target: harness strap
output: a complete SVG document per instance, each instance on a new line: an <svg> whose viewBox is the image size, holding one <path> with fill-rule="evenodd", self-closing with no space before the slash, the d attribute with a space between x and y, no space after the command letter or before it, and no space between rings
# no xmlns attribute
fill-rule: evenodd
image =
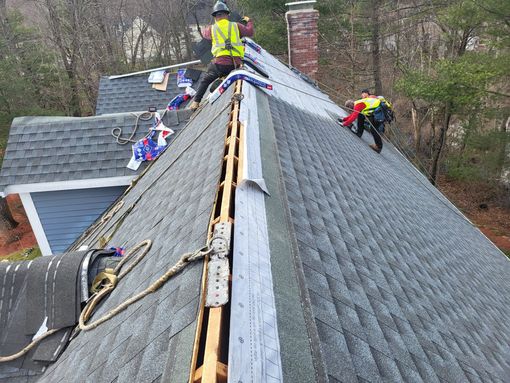
<svg viewBox="0 0 510 383"><path fill-rule="evenodd" d="M229 50L234 51L239 54L240 54L239 50L236 47L242 46L242 43L236 42L234 45L231 40L232 33L232 29L235 29L235 25L233 22L229 22L228 27L228 32L226 38L220 27L216 24L213 25L213 32L215 36L216 42L218 42L220 36L223 40L225 42L221 44L217 43L215 45L220 48L225 48ZM240 41L239 35L236 31L235 33L238 41Z"/></svg>

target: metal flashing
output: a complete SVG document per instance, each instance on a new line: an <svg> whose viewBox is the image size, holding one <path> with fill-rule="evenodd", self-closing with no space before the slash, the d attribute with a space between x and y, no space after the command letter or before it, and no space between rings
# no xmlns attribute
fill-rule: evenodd
<svg viewBox="0 0 510 383"><path fill-rule="evenodd" d="M231 313L230 325L228 374L230 382L282 382L283 378L273 284L265 207L265 194L267 190L262 174L260 151L260 138L258 124L255 88L248 84L244 84L243 89L249 97L245 97L239 114L249 123L244 125L245 133L243 182L239 184L236 190L235 208L236 212L234 232ZM245 144L249 139L249 145Z"/></svg>
<svg viewBox="0 0 510 383"><path fill-rule="evenodd" d="M172 65L161 67L146 70L135 72L119 75L112 75L107 78L111 80L138 75L140 74L151 73L156 71L182 67L187 66L200 64L202 62L199 60L193 60L195 61L191 61Z"/></svg>
<svg viewBox="0 0 510 383"><path fill-rule="evenodd" d="M244 95L243 103L246 107L241 108L240 113L240 119L245 127L244 133L246 138L242 141L243 148L243 152L246 153L245 158L242 164L242 178L240 182L250 181L257 185L263 192L269 194L262 172L260 146L260 135L258 117L256 102L256 89L252 84L245 83L243 87Z"/></svg>

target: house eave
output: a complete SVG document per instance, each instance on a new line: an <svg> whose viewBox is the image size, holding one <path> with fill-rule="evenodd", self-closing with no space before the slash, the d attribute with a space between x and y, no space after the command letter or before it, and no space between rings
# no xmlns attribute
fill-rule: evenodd
<svg viewBox="0 0 510 383"><path fill-rule="evenodd" d="M0 196L4 197L11 194L38 192L57 191L64 190L83 189L104 187L125 186L129 185L133 179L137 177L137 175L130 176L125 176L105 178L84 179L80 180L74 180L51 182L47 182L27 184L10 185L6 186Z"/></svg>

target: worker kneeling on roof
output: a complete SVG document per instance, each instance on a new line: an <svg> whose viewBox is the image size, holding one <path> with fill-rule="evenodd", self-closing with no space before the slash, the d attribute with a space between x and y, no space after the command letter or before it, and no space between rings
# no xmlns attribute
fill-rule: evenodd
<svg viewBox="0 0 510 383"><path fill-rule="evenodd" d="M371 148L378 153L382 151L383 144L380 131L379 125L384 123L373 117L374 113L381 105L381 99L374 97L370 97L370 93L368 89L364 89L361 93L362 98L354 102L350 101L346 102L346 107L353 111L350 115L340 120L341 124L348 127L357 119L357 129L356 133L359 138L363 135L364 129L368 129L371 133L374 139L375 144L370 145Z"/></svg>
<svg viewBox="0 0 510 383"><path fill-rule="evenodd" d="M209 85L219 77L228 75L231 71L241 66L244 55L244 46L241 37L251 37L253 34L253 23L246 15L243 19L246 25L229 21L228 17L230 13L228 6L222 1L217 1L213 8L212 16L214 17L215 21L214 25L207 27L202 34L205 39L212 39L212 46L211 50L214 57L207 69L200 82L193 102L190 107L193 111L197 109Z"/></svg>

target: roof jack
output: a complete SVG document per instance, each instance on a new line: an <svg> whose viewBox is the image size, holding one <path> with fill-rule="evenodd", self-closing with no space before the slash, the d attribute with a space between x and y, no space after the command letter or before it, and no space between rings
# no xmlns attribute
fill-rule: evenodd
<svg viewBox="0 0 510 383"><path fill-rule="evenodd" d="M249 54L250 53L245 53L245 55L243 59L243 63L248 67L252 69L259 74L266 78L270 78L263 64L256 57Z"/></svg>
<svg viewBox="0 0 510 383"><path fill-rule="evenodd" d="M214 103L221 95L226 89L237 80L244 80L248 82L257 87L269 90L273 90L273 85L266 79L254 73L243 70L235 70L230 73L222 82L214 92L209 95L209 102Z"/></svg>
<svg viewBox="0 0 510 383"><path fill-rule="evenodd" d="M261 47L252 40L248 38L245 37L242 39L245 44L257 52L257 53L261 53L262 49Z"/></svg>
<svg viewBox="0 0 510 383"><path fill-rule="evenodd" d="M214 225L214 235L211 244L212 251L208 263L208 271L206 293L206 307L219 307L225 305L229 299L229 276L230 274L228 257L229 253L232 223L228 222L221 222Z"/></svg>

